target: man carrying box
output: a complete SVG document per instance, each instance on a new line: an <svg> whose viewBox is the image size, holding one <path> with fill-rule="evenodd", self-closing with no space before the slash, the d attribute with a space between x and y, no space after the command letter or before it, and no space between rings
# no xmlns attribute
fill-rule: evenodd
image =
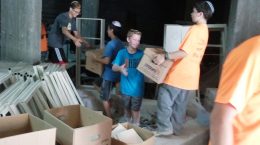
<svg viewBox="0 0 260 145"><path fill-rule="evenodd" d="M169 53L157 54L153 61L158 65L162 64L166 60L170 60L174 61L174 63L168 72L163 84L159 89L158 95L157 112L157 135L171 135L173 134L178 135L183 126L184 122L185 122L186 110L189 99L189 95L198 89L199 82L200 68L200 63L204 54L207 45L208 39L208 32L207 21L212 15L214 11L214 8L211 2L207 1L204 1L195 3L191 17L193 22L197 24L191 26L184 39L180 45L179 50Z"/></svg>
<svg viewBox="0 0 260 145"><path fill-rule="evenodd" d="M119 37L121 33L122 28L121 27L121 23L118 21L112 21L108 26L107 33L108 35L111 39L106 46L102 58L93 57L94 61L96 61L100 63L105 65L104 72L103 70L102 78L103 80L101 86L100 98L102 99L105 112L108 117L112 117L111 112L111 94L112 90L116 83L118 83L120 78L120 73L118 72L114 72L112 69L112 63L116 56L119 50L120 50L125 47L124 46L123 42L119 39Z"/></svg>

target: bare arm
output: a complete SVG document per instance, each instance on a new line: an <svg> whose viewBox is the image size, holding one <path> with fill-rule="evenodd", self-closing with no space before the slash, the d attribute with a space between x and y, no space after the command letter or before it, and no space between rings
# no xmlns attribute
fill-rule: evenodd
<svg viewBox="0 0 260 145"><path fill-rule="evenodd" d="M81 38L80 33L79 35L78 31L73 31L75 37L77 38Z"/></svg>
<svg viewBox="0 0 260 145"><path fill-rule="evenodd" d="M234 118L236 114L236 111L234 107L230 104L225 104L215 103L213 111L211 115L210 130L210 139L211 145L232 145L233 143L233 130L232 123Z"/></svg>
<svg viewBox="0 0 260 145"><path fill-rule="evenodd" d="M90 48L91 47L88 41L87 41L83 38L82 38L78 32L79 31L73 31L74 35L76 38L81 40L81 44L85 46L86 48Z"/></svg>
<svg viewBox="0 0 260 145"><path fill-rule="evenodd" d="M103 64L109 64L110 62L110 57L108 57L98 58L94 57L95 61L96 61Z"/></svg>
<svg viewBox="0 0 260 145"><path fill-rule="evenodd" d="M113 71L119 72L126 76L128 75L127 69L126 68L126 64L124 64L120 66L116 65L113 65L112 68Z"/></svg>
<svg viewBox="0 0 260 145"><path fill-rule="evenodd" d="M74 41L77 41L77 38L73 36L70 32L66 27L62 27L62 32L65 36Z"/></svg>
<svg viewBox="0 0 260 145"><path fill-rule="evenodd" d="M66 27L62 27L62 33L67 37L72 40L77 47L80 47L81 45L82 40L76 37L74 37Z"/></svg>

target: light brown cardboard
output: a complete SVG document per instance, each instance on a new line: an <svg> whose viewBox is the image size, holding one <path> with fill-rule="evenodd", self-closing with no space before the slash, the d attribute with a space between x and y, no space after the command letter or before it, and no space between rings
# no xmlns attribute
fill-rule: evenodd
<svg viewBox="0 0 260 145"><path fill-rule="evenodd" d="M151 61L155 58L156 53L157 54L162 53L163 50L160 48L145 48L144 55L141 60L137 68L137 69L147 77L158 84L162 83L164 80L167 74L173 63L173 61L167 60L163 63L161 65L157 65Z"/></svg>
<svg viewBox="0 0 260 145"><path fill-rule="evenodd" d="M34 116L26 114L22 114L20 115L11 116L5 117L1 117L0 120L0 145L55 145L56 132L56 128L55 128L46 122Z"/></svg>
<svg viewBox="0 0 260 145"><path fill-rule="evenodd" d="M71 106L66 106L58 108L49 109L44 112L44 120L45 120L57 128L57 141L63 145L111 145L111 137L110 139L111 134L112 120L109 118L98 113L94 111L79 105L69 105Z"/></svg>
<svg viewBox="0 0 260 145"><path fill-rule="evenodd" d="M92 50L86 51L86 63L85 68L88 70L101 76L103 71L103 64L99 63L100 62L93 61L93 56L95 56L97 58L101 58L103 55L103 49L94 49L96 50Z"/></svg>
<svg viewBox="0 0 260 145"><path fill-rule="evenodd" d="M124 123L123 126L128 129L134 129L142 139L143 141L143 143L137 144L130 144L133 145L154 145L155 143L155 138L154 134L150 131L139 127L128 123ZM111 144L114 145L130 145L116 139L112 138L111 140ZM117 126L113 126L114 129Z"/></svg>

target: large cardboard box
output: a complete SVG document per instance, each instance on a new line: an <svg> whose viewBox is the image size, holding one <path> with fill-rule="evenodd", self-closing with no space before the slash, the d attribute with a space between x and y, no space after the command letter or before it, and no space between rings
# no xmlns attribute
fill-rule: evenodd
<svg viewBox="0 0 260 145"><path fill-rule="evenodd" d="M186 34L190 27L191 26L186 26L174 24L165 24L164 27L164 40L163 47L166 52L172 52L178 50L179 46L183 40Z"/></svg>
<svg viewBox="0 0 260 145"><path fill-rule="evenodd" d="M96 58L101 58L103 55L103 49L94 49L96 50L92 50L86 51L86 63L85 68L88 70L101 76L103 72L103 64L99 63L100 62L93 61L93 56L98 57Z"/></svg>
<svg viewBox="0 0 260 145"><path fill-rule="evenodd" d="M109 118L94 111L79 105L69 105L71 106L66 106L58 108L49 109L44 112L44 120L48 122L57 128L57 142L63 145L111 145L111 135L112 119Z"/></svg>
<svg viewBox="0 0 260 145"><path fill-rule="evenodd" d="M164 80L167 74L173 63L173 61L167 60L162 64L161 65L157 65L152 61L156 54L161 53L164 51L160 48L146 48L144 52L144 55L141 60L137 68L138 70L144 74L144 75L158 84L162 83Z"/></svg>
<svg viewBox="0 0 260 145"><path fill-rule="evenodd" d="M155 143L155 138L154 134L150 131L139 127L128 123L124 123L123 126L127 129L134 129L138 135L142 138L143 142L144 143L137 144L133 144L136 145L154 145ZM112 138L111 143L113 145L130 145L114 138ZM113 126L113 128L112 129L116 127L117 126Z"/></svg>
<svg viewBox="0 0 260 145"><path fill-rule="evenodd" d="M42 120L34 116L26 114L21 114L21 115L2 117L0 119L0 145L55 145L56 132L56 128L55 128L49 124Z"/></svg>

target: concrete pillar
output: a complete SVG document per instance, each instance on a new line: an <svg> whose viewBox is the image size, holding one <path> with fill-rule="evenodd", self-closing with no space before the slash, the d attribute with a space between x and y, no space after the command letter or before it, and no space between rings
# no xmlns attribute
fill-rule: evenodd
<svg viewBox="0 0 260 145"><path fill-rule="evenodd" d="M0 18L0 61L1 59L1 49L2 51L1 46L1 15ZM1 12L1 5L2 1L0 0L0 14Z"/></svg>
<svg viewBox="0 0 260 145"><path fill-rule="evenodd" d="M228 28L227 51L229 51L235 47L240 43L245 40L253 36L253 35L260 34L260 10L259 5L260 7L260 1L258 0L232 0L231 3L230 13L229 17Z"/></svg>
<svg viewBox="0 0 260 145"><path fill-rule="evenodd" d="M99 0L82 0L82 18L96 18L98 17L99 5ZM82 24L81 32L83 33L82 36L92 36L92 37L96 35L97 31L97 27L99 27L99 25L92 22L84 22L83 26Z"/></svg>
<svg viewBox="0 0 260 145"><path fill-rule="evenodd" d="M15 61L21 61L26 62L32 64L40 60L40 32L41 16L42 0L6 0L1 2L1 56L2 60Z"/></svg>

